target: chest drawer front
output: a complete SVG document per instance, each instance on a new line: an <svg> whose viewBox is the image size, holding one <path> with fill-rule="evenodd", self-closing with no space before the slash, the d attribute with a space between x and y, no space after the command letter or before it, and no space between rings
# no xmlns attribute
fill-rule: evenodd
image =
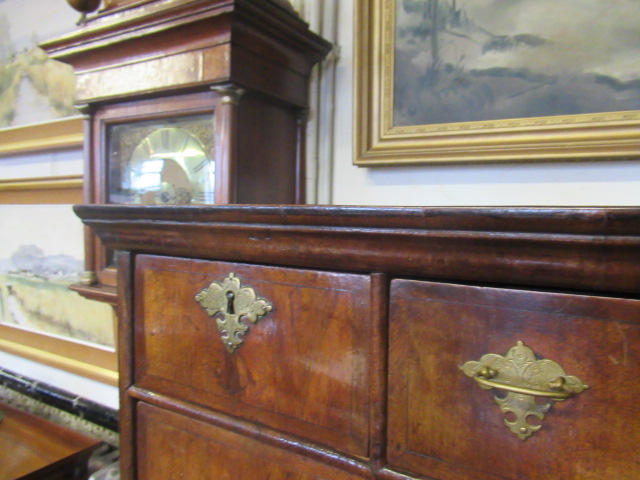
<svg viewBox="0 0 640 480"><path fill-rule="evenodd" d="M137 478L144 479L175 478L186 480L220 479L233 480L262 479L262 478L296 480L348 480L359 478L321 463L239 435L229 431L140 402L137 409L138 416L137 437Z"/></svg>
<svg viewBox="0 0 640 480"><path fill-rule="evenodd" d="M640 355L640 301L398 280L391 283L390 318L388 460L399 469L448 480L517 479L592 480L610 478L630 480L640 478L640 417L637 412L640 383L637 378ZM566 400L552 403L543 420L529 416L527 423L542 426L524 441L510 430L504 421L516 422L513 412L503 414L494 396L506 399L510 391L493 388L486 391L460 368L467 362L481 360L487 353L506 357L519 340L536 353L536 360L520 365L526 388L538 389L530 379L542 370L540 359L552 360L561 366L566 374L578 377L589 388ZM534 395L536 405L543 405L546 400ZM529 401L516 392L509 398ZM520 358L508 357L518 363Z"/></svg>
<svg viewBox="0 0 640 480"><path fill-rule="evenodd" d="M206 406L325 444L345 452L364 457L368 454L369 408L369 328L370 280L368 276L150 256L141 256L136 260L135 351L135 384L149 390ZM213 282L221 283L231 274L271 304L271 310L256 321L244 335L243 342L233 353L226 349L216 325L216 319L209 316L194 297Z"/></svg>

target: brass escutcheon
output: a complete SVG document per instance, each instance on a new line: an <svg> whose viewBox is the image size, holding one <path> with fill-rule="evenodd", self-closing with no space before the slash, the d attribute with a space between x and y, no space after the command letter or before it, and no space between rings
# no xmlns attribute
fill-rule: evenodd
<svg viewBox="0 0 640 480"><path fill-rule="evenodd" d="M589 387L575 376L566 375L562 367L552 360L544 359L538 360L532 350L519 341L516 346L512 347L506 356L491 354L483 355L479 361L469 361L460 367L467 376L474 378L482 389L496 389L506 392L506 396L493 395L503 414L511 413L516 416L514 421L504 420L505 425L521 439L525 440L540 429L542 425L532 425L526 420L531 416L537 417L541 422L554 401L563 401L582 392ZM536 396L546 400L536 402Z"/></svg>
<svg viewBox="0 0 640 480"><path fill-rule="evenodd" d="M241 280L232 272L226 277L222 283L214 282L196 294L195 299L211 318L216 317L216 324L222 341L228 351L233 353L244 341L249 329L249 324L242 322L243 319L255 324L259 318L271 311L273 307L271 303L264 298L260 298L252 287L242 285Z"/></svg>

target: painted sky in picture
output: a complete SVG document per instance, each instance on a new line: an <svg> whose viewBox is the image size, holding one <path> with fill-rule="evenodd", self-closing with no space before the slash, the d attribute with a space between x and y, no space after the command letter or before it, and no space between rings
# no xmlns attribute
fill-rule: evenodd
<svg viewBox="0 0 640 480"><path fill-rule="evenodd" d="M640 63L637 56L640 45L640 1L631 0L397 0L396 9L394 100L394 125L412 125L636 110L640 109Z"/></svg>
<svg viewBox="0 0 640 480"><path fill-rule="evenodd" d="M84 244L82 225L69 205L0 205L0 232L12 232L12 235L2 235L0 239L0 258L6 258L25 244L36 244L42 250L44 255L65 255L83 258Z"/></svg>

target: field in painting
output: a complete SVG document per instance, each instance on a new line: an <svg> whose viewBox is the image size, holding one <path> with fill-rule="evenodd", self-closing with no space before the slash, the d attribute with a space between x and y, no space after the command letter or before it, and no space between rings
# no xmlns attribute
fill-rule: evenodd
<svg viewBox="0 0 640 480"><path fill-rule="evenodd" d="M113 319L110 306L101 304L87 300L68 289L69 281L42 278L21 274L0 273L0 323L17 326L42 333L50 334L108 347L112 347L114 343L113 326Z"/></svg>

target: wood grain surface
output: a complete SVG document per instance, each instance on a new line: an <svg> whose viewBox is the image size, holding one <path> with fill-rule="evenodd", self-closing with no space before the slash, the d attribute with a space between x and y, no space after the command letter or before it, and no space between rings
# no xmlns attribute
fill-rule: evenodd
<svg viewBox="0 0 640 480"><path fill-rule="evenodd" d="M87 471L87 461L93 450L100 445L99 441L8 405L0 402L0 409L5 417L0 424L0 480L13 480L17 479L32 480L82 480Z"/></svg>
<svg viewBox="0 0 640 480"><path fill-rule="evenodd" d="M368 456L370 365L370 281L368 276L161 257L139 256L136 263L136 289L138 293L135 317L135 384L140 387L184 399L301 436L362 457ZM213 282L221 283L232 271L244 286L248 285L273 305L273 310L250 326L242 345L234 352L227 351L218 331L215 318L210 318L194 296Z"/></svg>
<svg viewBox="0 0 640 480"><path fill-rule="evenodd" d="M573 295L398 280L391 287L388 458L391 464L415 472L430 472L434 477L454 480L499 479L559 480L636 479L640 473L636 445L628 440L640 438L640 418L635 411L635 399L640 392L640 385L635 378L640 362L640 300ZM505 355L520 340L541 358L552 360L561 365L566 374L578 377L590 387L577 397L554 403L543 422L533 419L543 427L523 442L504 425L504 416L493 398L497 391L484 391L458 368L468 361L476 361L486 354Z"/></svg>
<svg viewBox="0 0 640 480"><path fill-rule="evenodd" d="M138 406L139 427L138 432L138 449L145 454L138 457L139 478L153 479L166 478L168 472L184 480L200 480L208 478L231 480L264 479L275 480L352 480L372 477L350 474L322 463L265 444L207 424L140 402Z"/></svg>

